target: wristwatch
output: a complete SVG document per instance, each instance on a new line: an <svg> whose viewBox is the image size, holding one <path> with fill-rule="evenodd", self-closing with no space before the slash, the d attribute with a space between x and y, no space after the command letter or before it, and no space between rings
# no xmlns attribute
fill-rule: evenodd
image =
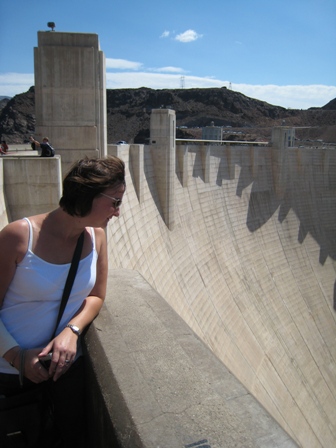
<svg viewBox="0 0 336 448"><path fill-rule="evenodd" d="M79 327L76 326L71 324L68 324L66 327L71 329L73 332L74 333L78 336L80 336L81 333Z"/></svg>

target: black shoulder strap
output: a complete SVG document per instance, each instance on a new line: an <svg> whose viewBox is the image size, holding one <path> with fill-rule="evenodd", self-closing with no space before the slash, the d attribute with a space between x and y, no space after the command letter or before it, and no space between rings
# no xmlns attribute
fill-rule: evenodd
<svg viewBox="0 0 336 448"><path fill-rule="evenodd" d="M57 320L54 332L51 339L55 338L55 334L61 319L69 297L73 284L77 271L79 262L81 255L83 245L84 237L84 230L79 237L77 243L74 253L69 271L63 292L62 298L60 306Z"/></svg>

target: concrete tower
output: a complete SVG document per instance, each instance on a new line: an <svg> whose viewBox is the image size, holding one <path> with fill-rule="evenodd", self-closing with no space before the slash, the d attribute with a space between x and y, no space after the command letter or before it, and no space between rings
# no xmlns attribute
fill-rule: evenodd
<svg viewBox="0 0 336 448"><path fill-rule="evenodd" d="M155 172L156 181L160 203L161 212L164 220L169 229L172 229L174 225L174 187L176 150L175 145L176 121L175 111L166 109L156 109L152 111L150 122L150 137L151 151Z"/></svg>
<svg viewBox="0 0 336 448"><path fill-rule="evenodd" d="M71 163L84 155L93 156L102 156L107 154L105 57L99 47L98 34L51 32L47 32L38 32L38 47L34 49L35 75L36 138L40 141L44 136L48 136L57 153L62 155L62 165Z"/></svg>

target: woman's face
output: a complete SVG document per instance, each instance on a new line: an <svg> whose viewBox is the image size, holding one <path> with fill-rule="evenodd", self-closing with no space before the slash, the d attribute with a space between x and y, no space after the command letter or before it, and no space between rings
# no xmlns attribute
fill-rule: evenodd
<svg viewBox="0 0 336 448"><path fill-rule="evenodd" d="M100 227L105 228L113 217L119 217L120 213L121 202L125 191L125 187L126 186L122 185L116 188L108 188L102 193L101 193L94 198L90 215L97 223L94 227Z"/></svg>

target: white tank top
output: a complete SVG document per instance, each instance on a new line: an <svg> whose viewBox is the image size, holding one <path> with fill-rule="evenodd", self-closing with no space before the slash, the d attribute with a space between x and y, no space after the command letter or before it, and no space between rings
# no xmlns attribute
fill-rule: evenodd
<svg viewBox="0 0 336 448"><path fill-rule="evenodd" d="M37 256L32 252L33 234L30 221L26 218L29 225L29 236L28 249L23 259L17 266L14 277L6 293L0 313L0 317L9 332L22 348L43 348L50 341L57 318L64 287L71 263L63 264L53 264L45 261ZM91 227L92 251L84 259L80 260L73 287L56 334L61 332L89 294L95 284L96 276L97 254L95 244L95 232ZM5 359L0 357L0 373L19 373Z"/></svg>

